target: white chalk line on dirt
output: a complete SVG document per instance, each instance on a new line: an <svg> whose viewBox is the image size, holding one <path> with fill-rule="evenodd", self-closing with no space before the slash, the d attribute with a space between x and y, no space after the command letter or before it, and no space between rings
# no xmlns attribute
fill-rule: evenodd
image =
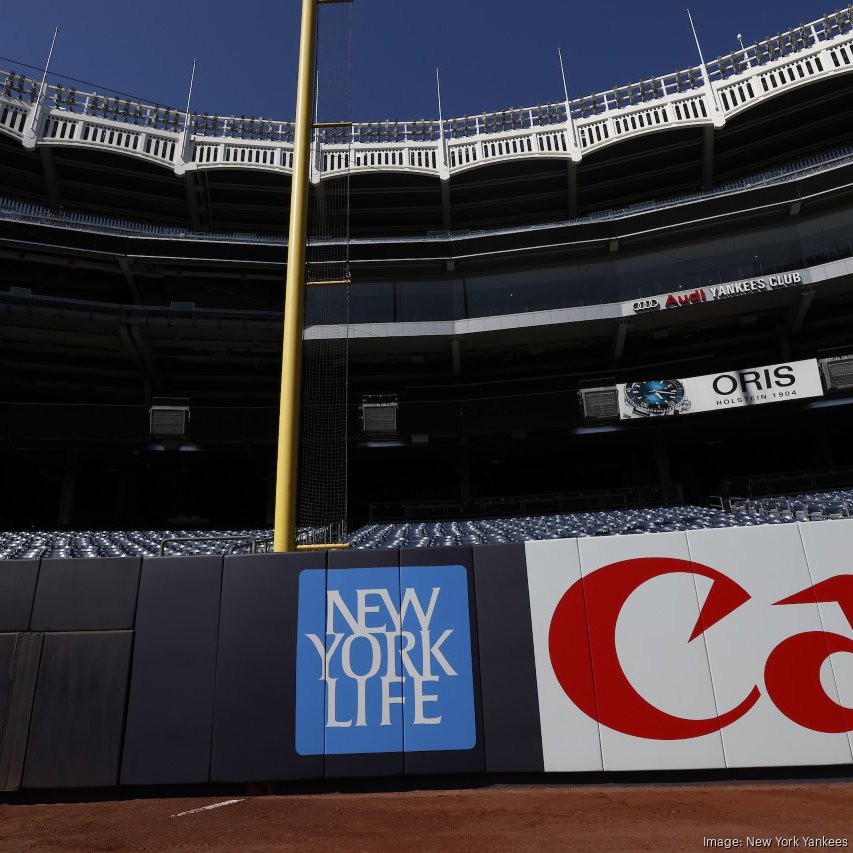
<svg viewBox="0 0 853 853"><path fill-rule="evenodd" d="M194 814L238 803L243 801L243 799L231 799L233 800L228 800L202 807L181 812L170 816L171 817L180 817Z"/></svg>

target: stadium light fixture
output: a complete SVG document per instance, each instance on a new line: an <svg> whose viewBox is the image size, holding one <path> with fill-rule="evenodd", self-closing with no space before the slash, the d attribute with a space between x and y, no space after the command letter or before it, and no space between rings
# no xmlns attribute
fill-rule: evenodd
<svg viewBox="0 0 853 853"><path fill-rule="evenodd" d="M300 37L288 245L279 416L273 546L275 552L296 551L298 449L300 408L302 332L303 325L311 135L312 128L317 14L317 0L303 0Z"/></svg>

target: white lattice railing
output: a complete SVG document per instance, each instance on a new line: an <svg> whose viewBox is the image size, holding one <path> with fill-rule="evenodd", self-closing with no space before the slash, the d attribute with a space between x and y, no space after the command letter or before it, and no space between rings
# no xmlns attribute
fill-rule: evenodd
<svg viewBox="0 0 853 853"><path fill-rule="evenodd" d="M751 103L777 91L803 83L823 74L825 67L826 56L822 52L797 58L790 62L778 63L773 67L744 79L718 87L723 110L729 115L739 111Z"/></svg>
<svg viewBox="0 0 853 853"><path fill-rule="evenodd" d="M518 158L551 157L582 158L584 154L626 138L674 126L694 124L723 124L727 117L786 90L831 75L853 71L853 6L706 63L573 100L437 121L369 122L318 130L315 135L315 178L348 170L406 170L444 176L488 162ZM113 93L83 92L60 83L49 83L41 94L38 81L12 71L0 71L0 132L23 140L23 144L87 145L122 151L173 166L178 173L186 169L249 168L289 171L292 167L293 123L253 117L190 113Z"/></svg>
<svg viewBox="0 0 853 853"><path fill-rule="evenodd" d="M537 149L540 153L547 154L564 154L570 151L571 147L571 143L565 130L546 130L544 131L538 131L535 135Z"/></svg>
<svg viewBox="0 0 853 853"><path fill-rule="evenodd" d="M451 171L475 164L481 161L479 141L469 142L471 141L459 142L454 140L448 146L449 167Z"/></svg>
<svg viewBox="0 0 853 853"><path fill-rule="evenodd" d="M179 134L145 128L132 128L118 122L87 120L81 116L65 113L59 110L53 110L46 116L40 141L54 145L81 145L90 144L101 148L112 149L135 154L168 165L174 164Z"/></svg>
<svg viewBox="0 0 853 853"><path fill-rule="evenodd" d="M57 213L37 204L0 197L0 218L12 221L62 223L64 227L104 234L163 237L171 239L287 245L285 238L278 235L234 232L200 233L183 228L131 221L105 216L64 211ZM826 150L786 164L720 185L712 191L693 192L633 203L625 207L607 210L598 210L574 221L587 222L600 222L657 210L669 209L711 198L720 198L756 187L782 184L853 163L853 146L847 145ZM508 234L534 229L538 226L524 225L480 230L479 234ZM408 242L420 240L433 241L436 237L429 235L418 237L409 235L400 238L386 237L390 241L397 239Z"/></svg>
<svg viewBox="0 0 853 853"><path fill-rule="evenodd" d="M27 117L29 113L27 109L11 99L0 96L0 129L11 135L19 138L22 136Z"/></svg>

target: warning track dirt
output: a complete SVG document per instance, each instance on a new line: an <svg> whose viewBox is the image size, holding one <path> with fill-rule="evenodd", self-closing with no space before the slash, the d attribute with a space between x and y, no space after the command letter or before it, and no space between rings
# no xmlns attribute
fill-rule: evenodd
<svg viewBox="0 0 853 853"><path fill-rule="evenodd" d="M496 787L474 790L458 790L268 796L233 799L223 797L154 799L42 805L0 805L0 851L145 851L166 849L185 851L233 850L248 851L387 851L395 848L410 851L448 851L635 850L678 851L712 849L720 839L740 840L725 846L745 847L747 838L769 839L774 850L776 838L841 839L853 847L853 782L825 783L729 784L638 786L613 785Z"/></svg>

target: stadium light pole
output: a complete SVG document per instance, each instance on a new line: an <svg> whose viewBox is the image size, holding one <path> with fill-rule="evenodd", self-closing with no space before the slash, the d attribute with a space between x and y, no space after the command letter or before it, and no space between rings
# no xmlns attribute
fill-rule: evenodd
<svg viewBox="0 0 853 853"><path fill-rule="evenodd" d="M36 110L38 110L46 84L47 78L58 35L59 28L55 27L49 52L40 85L37 97Z"/></svg>
<svg viewBox="0 0 853 853"><path fill-rule="evenodd" d="M36 145L43 99L46 101L45 94L48 74L58 35L59 28L55 27L47 60L34 102L33 107L28 116L23 131L23 146L33 149Z"/></svg>
<svg viewBox="0 0 853 853"><path fill-rule="evenodd" d="M192 66L191 77L189 85L187 105L186 110L186 118L185 120L188 127L190 114L192 95L193 95L194 81L197 65L197 59L194 58Z"/></svg>
<svg viewBox="0 0 853 853"><path fill-rule="evenodd" d="M289 230L286 280L276 477L276 491L274 521L274 552L296 551L296 513L301 370L302 330L303 322L310 162L317 17L317 0L303 0L300 37Z"/></svg>
<svg viewBox="0 0 853 853"><path fill-rule="evenodd" d="M440 75L439 68L436 66L436 78L439 124L439 136L441 149L441 153L445 166L448 162L447 144L444 132Z"/></svg>
<svg viewBox="0 0 853 853"><path fill-rule="evenodd" d="M687 9L687 14L699 56L704 81L708 91L710 92L712 102L711 106L714 112L719 115L721 111L716 91L712 84L707 66L705 62L703 54L694 22L690 9Z"/></svg>
<svg viewBox="0 0 853 853"><path fill-rule="evenodd" d="M569 106L569 98L566 75L562 55L561 50L558 46L558 56L560 68L567 112L568 116Z"/></svg>

